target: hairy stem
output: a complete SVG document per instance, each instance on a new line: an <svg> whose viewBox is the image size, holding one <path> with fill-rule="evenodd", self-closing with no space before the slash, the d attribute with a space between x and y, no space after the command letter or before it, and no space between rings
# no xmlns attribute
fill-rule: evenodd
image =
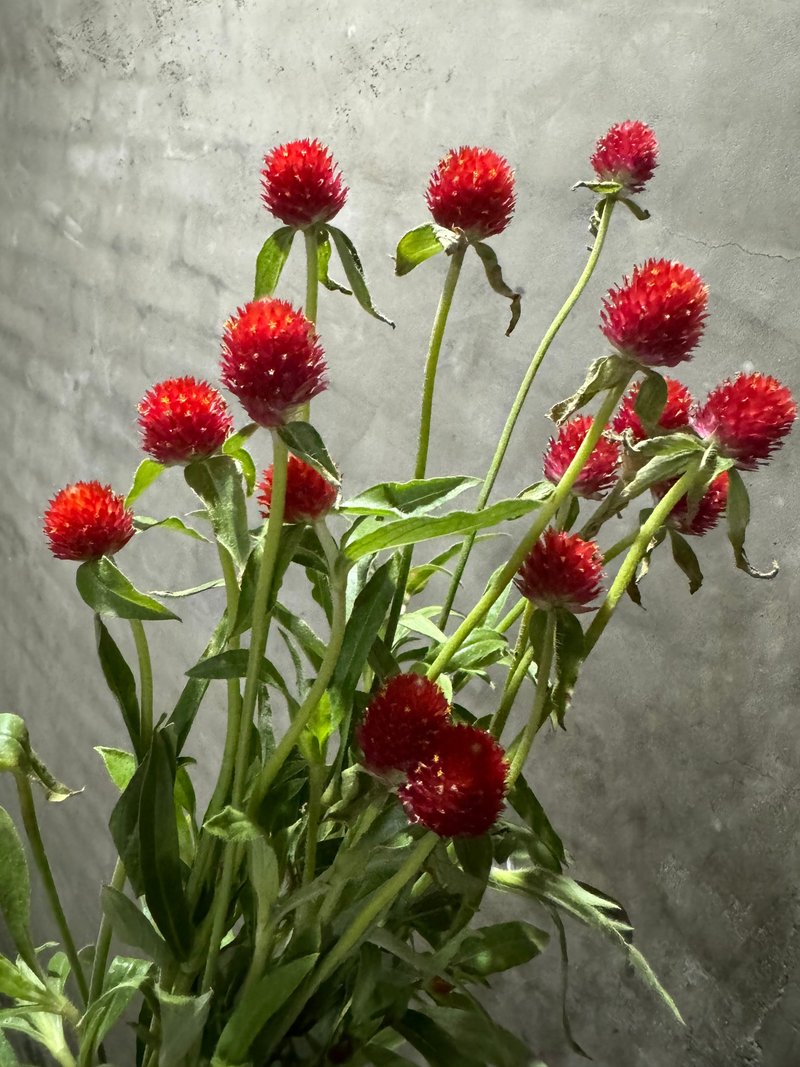
<svg viewBox="0 0 800 1067"><path fill-rule="evenodd" d="M496 739L501 736L518 691L533 657L533 650L529 647L531 618L535 609L533 604L523 599L521 603L525 605L523 617L513 654L513 662L506 679L500 703L491 721L489 731Z"/></svg>
<svg viewBox="0 0 800 1067"><path fill-rule="evenodd" d="M507 789L511 789L522 771L533 742L534 738L546 716L547 699L550 676L555 647L555 613L551 609L548 613L543 641L541 660L538 666L536 692L533 707L519 743L515 749L507 781Z"/></svg>

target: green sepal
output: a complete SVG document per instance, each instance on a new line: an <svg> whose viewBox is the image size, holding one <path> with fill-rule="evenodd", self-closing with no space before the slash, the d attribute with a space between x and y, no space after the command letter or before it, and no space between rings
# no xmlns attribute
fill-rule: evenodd
<svg viewBox="0 0 800 1067"><path fill-rule="evenodd" d="M103 557L96 560L86 561L79 566L76 573L76 586L81 597L97 614L121 618L155 621L174 620L180 621L179 617L152 598L136 589L110 558Z"/></svg>
<svg viewBox="0 0 800 1067"><path fill-rule="evenodd" d="M258 255L256 262L256 270L254 288L254 299L258 300L273 294L276 288L291 248L296 231L294 227L285 226L277 229L267 238Z"/></svg>
<svg viewBox="0 0 800 1067"><path fill-rule="evenodd" d="M345 274L355 296L361 307L374 317L394 328L395 324L375 308L367 287L362 264L355 247L350 239L344 232L333 226L327 226L327 230L332 238L340 257Z"/></svg>
<svg viewBox="0 0 800 1067"><path fill-rule="evenodd" d="M506 337L510 335L516 326L521 314L521 293L513 290L505 283L495 251L488 244L481 242L475 242L473 246L483 265L489 284L493 291L509 300L511 305L511 314L509 324L505 332Z"/></svg>

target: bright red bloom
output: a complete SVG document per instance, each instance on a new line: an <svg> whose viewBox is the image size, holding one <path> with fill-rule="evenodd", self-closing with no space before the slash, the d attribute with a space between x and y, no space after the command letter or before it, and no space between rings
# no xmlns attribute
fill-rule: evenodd
<svg viewBox="0 0 800 1067"><path fill-rule="evenodd" d="M602 556L595 542L583 540L579 535L548 528L526 557L514 580L520 592L537 607L542 609L563 608L575 613L592 610L591 602L600 593L600 582L603 576Z"/></svg>
<svg viewBox="0 0 800 1067"><path fill-rule="evenodd" d="M166 380L155 385L147 392L138 407L143 450L162 464L185 463L212 455L221 447L233 426L233 419L221 394L206 382L190 377L183 377Z"/></svg>
<svg viewBox="0 0 800 1067"><path fill-rule="evenodd" d="M50 501L44 516L44 532L48 539L51 552L57 558L78 561L97 559L105 555L114 555L134 536L133 511L125 508L124 497L113 492L111 486L92 481L72 484L59 491Z"/></svg>
<svg viewBox="0 0 800 1067"><path fill-rule="evenodd" d="M702 438L714 439L723 455L736 460L736 466L742 470L754 470L769 459L773 452L781 446L782 440L789 432L796 417L797 407L790 390L773 377L758 373L742 374L731 380L725 381L710 393L706 401L692 416L692 426Z"/></svg>
<svg viewBox="0 0 800 1067"><path fill-rule="evenodd" d="M628 193L640 193L644 188L645 184L653 175L658 159L658 143L652 129L643 122L629 120L613 126L597 143L595 152L590 162L599 180L619 182Z"/></svg>
<svg viewBox="0 0 800 1067"><path fill-rule="evenodd" d="M324 355L312 323L287 302L275 298L247 303L226 325L223 337L222 382L238 399L252 420L262 426L272 428L285 424L297 409L324 390L327 385Z"/></svg>
<svg viewBox="0 0 800 1067"><path fill-rule="evenodd" d="M336 503L338 492L337 487L326 479L312 467L293 455L289 455L287 469L287 479L283 522L288 524L305 523L312 523L324 517ZM261 491L259 497L262 514L266 517L270 514L272 499L274 466L270 465L264 472L262 481L258 487Z"/></svg>
<svg viewBox="0 0 800 1067"><path fill-rule="evenodd" d="M389 771L408 771L426 757L439 732L450 722L450 708L444 693L438 685L423 676L415 674L403 674L390 678L369 704L363 721L357 732L358 742L364 754L363 764L379 774Z"/></svg>
<svg viewBox="0 0 800 1067"><path fill-rule="evenodd" d="M664 433L688 427L693 399L688 389L678 380L666 376L667 390L667 400L655 428L657 434ZM630 430L635 441L643 441L648 435L635 410L635 406L640 386L636 382L625 396L611 425L616 433L621 434L626 430Z"/></svg>
<svg viewBox="0 0 800 1067"><path fill-rule="evenodd" d="M702 497L692 518L688 520L688 503L687 496L682 497L674 507L666 523L683 534L701 536L716 526L725 510L727 502L729 479L727 471L723 471L711 483ZM652 486L652 493L655 500L660 500L675 483L677 479L672 480Z"/></svg>
<svg viewBox="0 0 800 1067"><path fill-rule="evenodd" d="M703 333L707 311L708 289L699 275L689 268L677 262L651 259L634 268L630 278L625 277L622 284L606 295L601 313L601 330L610 343L622 353L647 366L674 366L690 358Z"/></svg>
<svg viewBox="0 0 800 1067"><path fill-rule="evenodd" d="M503 750L488 732L466 725L452 725L440 731L430 754L411 770L406 784L399 789L398 795L410 820L421 824L443 837L480 836L492 828L502 810L508 769Z"/></svg>
<svg viewBox="0 0 800 1067"><path fill-rule="evenodd" d="M515 207L514 174L506 159L490 149L463 146L451 150L440 160L431 176L426 194L427 205L436 223L446 228L463 230L468 237L479 240L501 233L509 223Z"/></svg>
<svg viewBox="0 0 800 1067"><path fill-rule="evenodd" d="M620 451L618 443L601 436L572 488L572 493L585 498L596 498L611 487L616 480ZM577 416L562 425L556 437L550 439L543 457L544 476L554 484L558 483L577 453L592 425L593 419L588 416Z"/></svg>
<svg viewBox="0 0 800 1067"><path fill-rule="evenodd" d="M348 190L329 149L318 140L303 139L274 147L264 158L264 168L261 173L263 189L262 199L270 212L287 225L298 227L304 227L317 222L325 222L334 218L345 204Z"/></svg>

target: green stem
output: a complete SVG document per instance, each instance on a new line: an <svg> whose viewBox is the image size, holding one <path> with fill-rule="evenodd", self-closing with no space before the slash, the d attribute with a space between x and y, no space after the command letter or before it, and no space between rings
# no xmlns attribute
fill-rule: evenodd
<svg viewBox="0 0 800 1067"><path fill-rule="evenodd" d="M436 376L442 343L457 284L468 245L464 242L457 245L453 251L432 327L425 367L414 478L421 479L426 476ZM399 617L402 610L413 553L413 546L409 545L403 551L400 563L397 587L390 611L385 634L385 642L391 647Z"/></svg>
<svg viewBox="0 0 800 1067"><path fill-rule="evenodd" d="M307 886L314 879L316 868L316 859L322 795L326 769L324 761L318 758L315 753L309 763L309 796L307 806L307 811L304 866L302 884Z"/></svg>
<svg viewBox="0 0 800 1067"><path fill-rule="evenodd" d="M102 993L112 936L112 928L107 916L103 912L97 938L91 974L89 992L89 1002L94 1003ZM122 860L118 858L112 875L110 886L117 891L123 891L126 879L126 872Z"/></svg>
<svg viewBox="0 0 800 1067"><path fill-rule="evenodd" d="M588 540L594 538L606 521L613 516L620 514L632 498L625 495L626 484L620 479L598 506L580 530L579 534L583 540Z"/></svg>
<svg viewBox="0 0 800 1067"><path fill-rule="evenodd" d="M483 620L490 609L513 578L527 555L570 492L585 463L605 429L607 422L628 385L631 375L613 389L609 390L575 456L551 495L536 512L536 519L506 565L489 585L485 593L444 645L426 674L433 681L444 671L453 656L472 632Z"/></svg>
<svg viewBox="0 0 800 1067"><path fill-rule="evenodd" d="M626 535L615 543L603 553L603 561L605 565L625 551L631 546L638 536L639 529L637 528Z"/></svg>
<svg viewBox="0 0 800 1067"><path fill-rule="evenodd" d="M515 749L507 781L507 790L511 789L521 773L535 737L546 715L546 710L549 682L555 647L555 612L548 611L544 635L541 659L538 667L536 692L532 711L519 743Z"/></svg>
<svg viewBox="0 0 800 1067"><path fill-rule="evenodd" d="M517 603L497 625L495 629L499 633L504 633L518 620L525 610L528 602L525 598L521 598Z"/></svg>
<svg viewBox="0 0 800 1067"><path fill-rule="evenodd" d="M550 325L533 357L513 403L485 478L478 500L476 510L482 510L487 504L506 454L515 426L537 373L552 343L569 314L583 292L595 269L606 237L615 204L614 198L605 198L602 202L600 225L589 258L581 275L567 299ZM465 541L454 570L450 585L438 623L440 630L445 628L477 534L473 532Z"/></svg>
<svg viewBox="0 0 800 1067"><path fill-rule="evenodd" d="M315 224L304 231L304 237L306 256L306 292L304 310L305 317L311 322L316 324L318 313L318 295L319 289L317 247L317 228ZM310 413L310 400L299 409L297 417L300 421L308 421Z"/></svg>
<svg viewBox="0 0 800 1067"><path fill-rule="evenodd" d="M690 489L697 475L697 467L695 465L680 478L655 507L645 523L641 526L629 551L619 570L605 599L586 633L584 643L585 656L592 650L608 623L618 603L634 576L639 563L646 553L651 540L664 523L675 506Z"/></svg>
<svg viewBox="0 0 800 1067"><path fill-rule="evenodd" d="M78 986L84 1006L88 1003L89 988L72 934L63 909L41 835L30 783L26 774L19 772L15 777L23 823L28 838L35 862L41 876L48 902L61 935L62 942Z"/></svg>
<svg viewBox="0 0 800 1067"><path fill-rule="evenodd" d="M530 628L532 616L535 609L533 604L524 599L520 602L525 605L523 619L514 649L512 666L507 676L500 704L490 724L489 731L496 739L501 736L518 691L533 656L533 651L530 647ZM526 659L524 670L519 670Z"/></svg>
<svg viewBox="0 0 800 1067"><path fill-rule="evenodd" d="M148 643L143 623L137 619L131 619L130 624L135 644L139 664L140 684L140 732L142 751L148 751L152 739L153 723L153 681L152 668Z"/></svg>

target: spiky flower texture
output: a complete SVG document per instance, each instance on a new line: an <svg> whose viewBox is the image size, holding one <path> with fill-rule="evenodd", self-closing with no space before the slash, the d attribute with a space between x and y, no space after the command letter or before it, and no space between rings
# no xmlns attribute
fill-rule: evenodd
<svg viewBox="0 0 800 1067"><path fill-rule="evenodd" d="M133 512L125 507L123 496L114 493L110 485L104 485L96 481L72 483L59 491L50 501L44 516L44 530L51 551L56 558L77 561L84 561L112 555L119 551L134 535Z"/></svg>
<svg viewBox="0 0 800 1067"><path fill-rule="evenodd" d="M708 292L706 285L696 272L680 263L664 260L649 259L641 266L635 266L630 277L625 277L621 285L609 291L604 300L601 315L603 334L618 351L646 366L675 366L689 359L702 336L707 312Z"/></svg>
<svg viewBox="0 0 800 1067"><path fill-rule="evenodd" d="M495 823L503 807L508 767L503 750L489 733L472 726L454 725L439 732L429 754L409 772L407 783L397 792L409 819L444 837L478 836L487 832Z"/></svg>
<svg viewBox="0 0 800 1067"><path fill-rule="evenodd" d="M261 173L263 189L262 199L270 212L287 225L302 228L316 223L331 221L345 204L348 190L329 149L318 140L303 139L283 144L272 149L264 158L264 167Z"/></svg>
<svg viewBox="0 0 800 1067"><path fill-rule="evenodd" d="M263 427L274 428L288 422L296 410L326 388L326 366L323 352L312 324L288 302L277 299L268 299L247 303L225 326L222 350L222 382L238 399L251 419Z"/></svg>
<svg viewBox="0 0 800 1067"><path fill-rule="evenodd" d="M592 610L591 602L598 596L603 575L602 558L596 542L583 540L579 535L548 528L528 554L516 576L515 583L521 594L542 610L561 608L577 613Z"/></svg>
<svg viewBox="0 0 800 1067"><path fill-rule="evenodd" d="M729 478L727 471L723 471L711 483L697 505L693 515L689 518L688 495L681 498L674 507L666 523L679 532L687 535L700 536L706 533L717 525L726 508L728 494ZM652 495L656 501L660 500L675 483L676 479L652 486Z"/></svg>
<svg viewBox="0 0 800 1067"><path fill-rule="evenodd" d="M691 394L685 385L676 379L665 377L667 388L667 400L660 416L654 428L656 435L688 427L693 400ZM612 422L612 427L616 433L621 434L626 430L630 431L635 441L642 441L649 436L637 414L635 408L640 386L637 382L625 396Z"/></svg>
<svg viewBox="0 0 800 1067"><path fill-rule="evenodd" d="M759 373L742 373L718 386L711 392L703 405L692 414L692 425L702 438L714 440L722 454L736 461L736 466L742 470L755 470L760 464L764 464L781 445L783 439L790 431L797 414L797 406L789 389L773 377Z"/></svg>
<svg viewBox="0 0 800 1067"><path fill-rule="evenodd" d="M616 482L620 450L618 443L601 436L572 487L573 493L584 498L597 498ZM550 439L543 457L543 469L546 478L554 484L558 483L577 453L592 425L593 419L588 416L577 416L562 425L556 437Z"/></svg>
<svg viewBox="0 0 800 1067"><path fill-rule="evenodd" d="M406 772L427 756L440 731L450 723L450 708L444 693L437 684L418 674L401 674L391 678L371 701L357 733L358 742L362 749L364 766L379 774L393 771Z"/></svg>
<svg viewBox="0 0 800 1067"><path fill-rule="evenodd" d="M143 450L162 464L186 463L213 455L221 447L233 426L233 419L221 394L207 382L190 377L167 379L155 385L147 392L138 406L139 422Z"/></svg>
<svg viewBox="0 0 800 1067"><path fill-rule="evenodd" d="M591 164L599 180L618 182L627 193L640 193L652 176L658 164L658 143L652 129L643 122L628 120L611 127L605 135L598 140Z"/></svg>
<svg viewBox="0 0 800 1067"><path fill-rule="evenodd" d="M290 455L288 460L283 522L289 524L312 523L321 519L329 512L336 502L338 493L336 486L327 480L312 467L294 455ZM262 513L265 517L269 516L272 502L274 469L272 465L264 471L263 478L259 485L259 501Z"/></svg>
<svg viewBox="0 0 800 1067"><path fill-rule="evenodd" d="M514 174L506 159L490 149L464 146L451 150L440 160L430 178L426 196L427 205L435 221L444 228L463 230L470 239L482 240L502 232L509 223L515 207Z"/></svg>

